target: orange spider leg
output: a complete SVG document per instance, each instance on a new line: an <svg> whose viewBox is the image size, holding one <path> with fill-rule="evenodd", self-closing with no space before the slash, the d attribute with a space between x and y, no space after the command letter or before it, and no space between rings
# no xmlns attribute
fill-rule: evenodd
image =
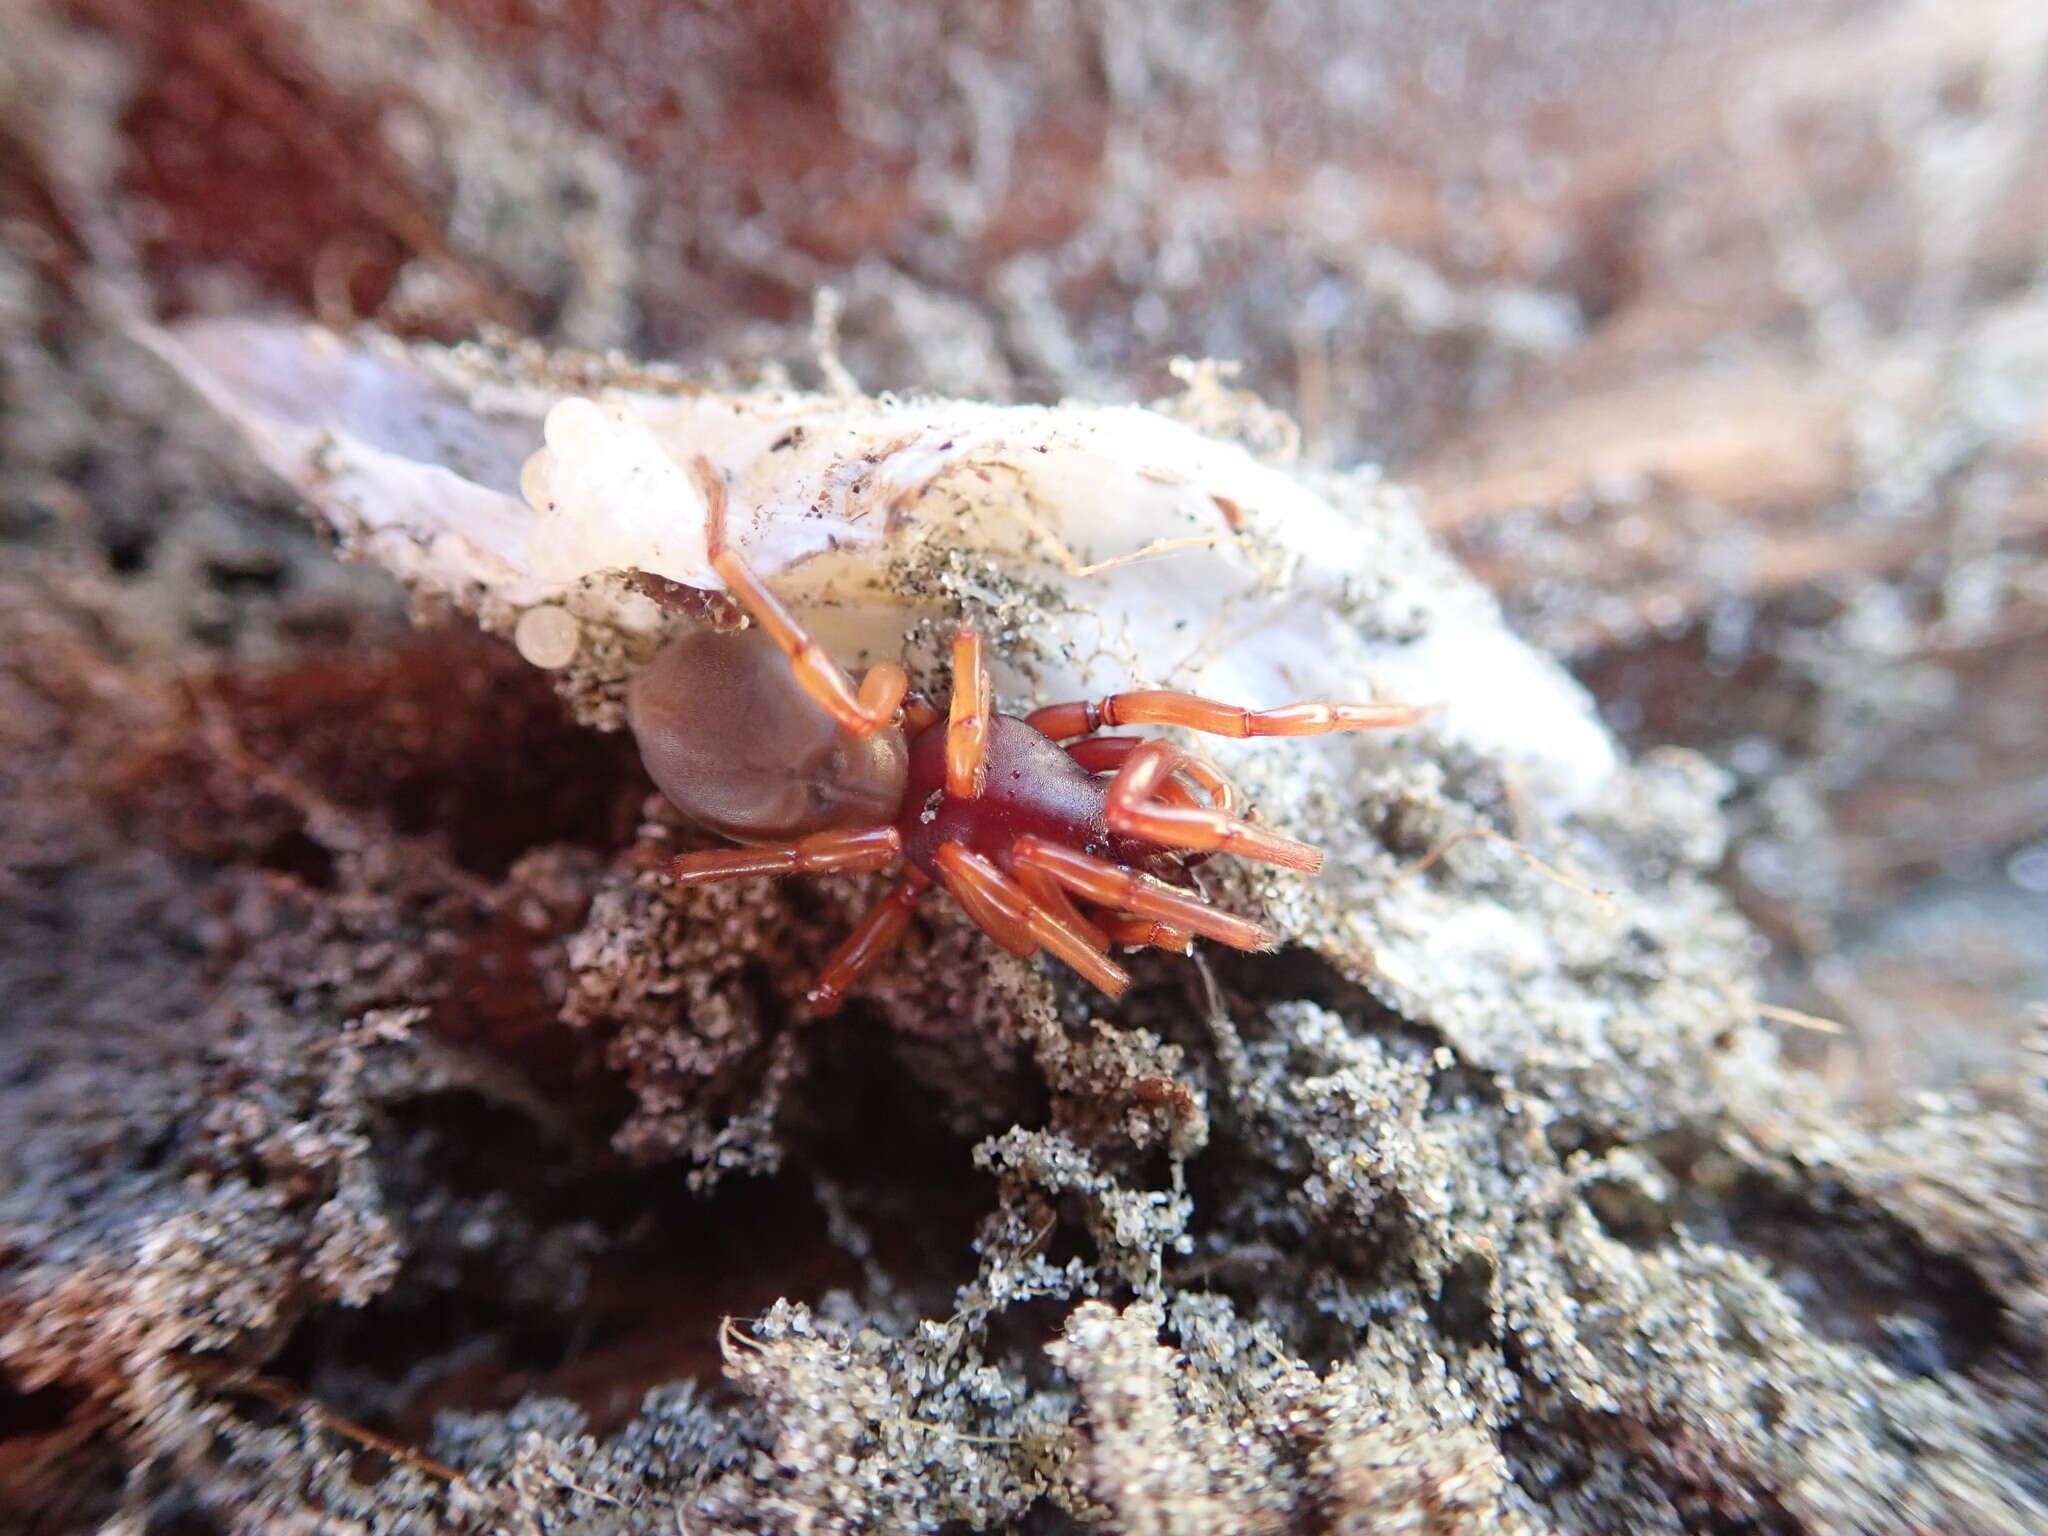
<svg viewBox="0 0 2048 1536"><path fill-rule="evenodd" d="M1003 948L1020 958L1028 958L1042 947L1032 936L1021 912L991 899L981 887L952 869L946 856L947 847L942 847L936 859L940 881L975 925Z"/></svg>
<svg viewBox="0 0 2048 1536"><path fill-rule="evenodd" d="M1066 740L1109 727L1132 725L1178 726L1209 734L1232 737L1316 735L1336 731L1402 727L1417 723L1427 711L1419 706L1390 703L1361 704L1297 703L1266 710L1252 710L1174 690L1142 690L1116 694L1097 701L1080 701L1043 706L1027 717L1027 723L1056 740Z"/></svg>
<svg viewBox="0 0 2048 1536"><path fill-rule="evenodd" d="M1211 808L1226 815L1235 815L1242 802L1242 798L1233 782L1212 765L1196 757L1191 753L1184 753L1176 772L1195 782L1208 795Z"/></svg>
<svg viewBox="0 0 2048 1536"><path fill-rule="evenodd" d="M712 564L731 592L786 655L800 687L847 732L860 738L893 722L909 688L908 672L898 663L882 663L868 670L857 689L847 674L804 629L792 613L725 539L727 496L724 481L706 459L699 457L694 465L707 500L706 541Z"/></svg>
<svg viewBox="0 0 2048 1536"><path fill-rule="evenodd" d="M981 794L985 778L988 741L992 724L992 685L984 665L981 636L971 625L963 624L956 634L953 646L953 688L946 740L946 786L949 797L973 800Z"/></svg>
<svg viewBox="0 0 2048 1536"><path fill-rule="evenodd" d="M1012 870L1016 881L1035 902L1076 932L1099 952L1107 953L1111 940L1092 920L1082 913L1064 888L1042 870L1023 866Z"/></svg>
<svg viewBox="0 0 2048 1536"><path fill-rule="evenodd" d="M1111 864L1037 836L1025 836L1015 843L1011 859L1019 866L1039 868L1077 895L1115 911L1153 919L1239 949L1260 950L1274 948L1278 940L1259 924L1216 908L1201 900L1140 872Z"/></svg>
<svg viewBox="0 0 2048 1536"><path fill-rule="evenodd" d="M887 867L901 856L901 835L894 826L821 832L787 844L703 851L678 856L668 870L677 883L688 886L751 876L835 872L869 872Z"/></svg>
<svg viewBox="0 0 2048 1536"><path fill-rule="evenodd" d="M922 872L914 870L892 886L888 893L866 914L831 957L805 998L810 1015L821 1018L836 1011L850 987L895 947L908 925L917 902L931 882Z"/></svg>
<svg viewBox="0 0 2048 1536"><path fill-rule="evenodd" d="M1323 852L1312 846L1256 826L1218 810L1163 803L1156 798L1159 790L1186 761L1186 754L1168 741L1148 741L1131 754L1108 789L1106 821L1113 832L1191 851L1221 851L1310 873L1321 869Z"/></svg>
<svg viewBox="0 0 2048 1536"><path fill-rule="evenodd" d="M1113 772L1120 769L1133 753L1145 743L1145 739L1132 737L1093 737L1071 743L1065 750L1078 765L1091 772ZM1211 808L1230 815L1242 801L1233 783L1212 766L1186 753L1176 772L1192 780L1208 795ZM1161 792L1187 805L1197 804L1192 795L1171 793L1183 787L1170 778L1161 787Z"/></svg>
<svg viewBox="0 0 2048 1536"><path fill-rule="evenodd" d="M1186 955L1192 948L1191 934L1153 919L1124 914L1112 914L1101 918L1102 926L1111 941L1134 948L1158 947Z"/></svg>
<svg viewBox="0 0 2048 1536"><path fill-rule="evenodd" d="M942 882L981 927L1012 953L1028 954L1043 946L1113 998L1128 987L1129 975L1051 913L1038 906L1023 889L990 862L955 842L942 844L935 856Z"/></svg>
<svg viewBox="0 0 2048 1536"><path fill-rule="evenodd" d="M1162 947L1186 954L1192 946L1189 935L1153 920L1111 912L1094 919L1084 915L1066 891L1045 869L1021 862L1012 869L1017 881L1033 899L1086 937L1094 947L1105 952L1113 942L1135 948ZM1105 742L1118 742L1133 748L1141 743L1131 738L1101 738ZM1181 790L1190 805L1194 796L1177 784L1168 787ZM1097 745L1086 741L1069 751L1079 759L1078 747Z"/></svg>
<svg viewBox="0 0 2048 1536"><path fill-rule="evenodd" d="M1073 742L1063 749L1079 766L1091 773L1110 772L1116 771L1136 748L1143 744L1143 738L1131 737L1094 737Z"/></svg>

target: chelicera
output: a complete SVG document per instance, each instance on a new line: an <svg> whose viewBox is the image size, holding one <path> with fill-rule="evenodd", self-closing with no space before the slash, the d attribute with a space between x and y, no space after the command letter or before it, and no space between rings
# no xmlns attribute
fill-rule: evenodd
<svg viewBox="0 0 2048 1536"><path fill-rule="evenodd" d="M1412 705L1304 702L1256 711L1176 691L1141 690L1042 707L1022 718L994 711L979 631L964 623L953 641L953 695L946 715L910 692L907 672L895 662L872 667L856 686L725 539L725 483L701 460L711 564L755 624L739 631L696 630L673 642L629 684L627 713L651 778L686 816L746 847L682 854L669 871L684 886L758 875L902 868L901 875L826 964L807 998L812 1013L827 1014L899 941L921 896L939 884L993 940L1021 957L1047 950L1113 997L1130 979L1109 954L1113 945L1187 950L1196 936L1248 951L1273 947L1275 937L1258 923L1215 907L1187 887L1188 868L1220 851L1311 874L1322 866L1320 850L1243 820L1237 790L1212 767L1165 740L1097 734L1117 726L1176 726L1225 737L1296 736L1411 725L1423 712Z"/></svg>

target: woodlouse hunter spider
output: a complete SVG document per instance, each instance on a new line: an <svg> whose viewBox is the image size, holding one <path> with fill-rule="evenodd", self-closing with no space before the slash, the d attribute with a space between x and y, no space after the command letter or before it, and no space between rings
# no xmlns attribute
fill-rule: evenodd
<svg viewBox="0 0 2048 1536"><path fill-rule="evenodd" d="M711 564L756 623L734 633L699 629L674 641L628 685L628 717L650 776L681 812L746 847L682 854L669 871L684 886L761 875L908 867L827 963L807 998L812 1014L828 1014L901 937L919 899L936 881L992 939L1020 957L1047 949L1112 997L1124 991L1129 977L1108 955L1112 944L1186 951L1195 935L1249 951L1273 947L1276 938L1254 921L1217 909L1179 883L1193 860L1221 851L1313 874L1322 865L1321 851L1241 819L1238 792L1219 772L1165 740L1095 734L1106 727L1156 724L1233 737L1306 735L1412 725L1424 712L1413 705L1302 703L1255 711L1180 692L1150 689L1043 707L1022 718L993 711L980 633L964 623L953 641L954 692L947 715L909 692L907 671L895 662L872 667L856 686L725 539L725 483L700 459Z"/></svg>

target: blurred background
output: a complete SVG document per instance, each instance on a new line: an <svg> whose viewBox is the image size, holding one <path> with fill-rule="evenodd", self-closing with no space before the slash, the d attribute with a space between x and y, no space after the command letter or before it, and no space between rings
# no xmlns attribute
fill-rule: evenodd
<svg viewBox="0 0 2048 1536"><path fill-rule="evenodd" d="M335 565L277 487L97 318L90 292L125 288L162 314L272 310L446 341L485 333L675 361L704 376L816 381L820 320L863 387L1017 400L1158 396L1178 355L1236 360L1239 384L1292 414L1309 461L1374 466L1418 489L1428 521L1493 588L1519 629L1566 660L1633 748L1694 747L1726 770L1735 836L1724 878L1761 933L1775 1003L1839 1027L1783 1019L1799 1056L1880 1112L1915 1090L1999 1077L2048 986L2048 15L2038 0L1448 0L928 4L893 0L0 0L0 559L142 671L267 674L401 634L401 601L372 574ZM68 986L62 958L40 943L8 968L26 993ZM626 814L564 793L564 823ZM11 643L47 649L53 630L28 626Z"/></svg>

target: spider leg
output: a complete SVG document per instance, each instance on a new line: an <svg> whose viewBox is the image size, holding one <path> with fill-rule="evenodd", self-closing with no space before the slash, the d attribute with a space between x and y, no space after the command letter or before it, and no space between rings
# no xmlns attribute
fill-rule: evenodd
<svg viewBox="0 0 2048 1536"><path fill-rule="evenodd" d="M1091 737L1071 743L1065 750L1078 765L1091 772L1116 772L1145 741L1141 737ZM1208 795L1211 808L1227 814L1234 814L1242 799L1232 782L1211 765L1186 753L1175 772L1193 781ZM1198 804L1191 795L1177 792L1183 789L1173 778L1159 785L1159 793L1189 806Z"/></svg>
<svg viewBox="0 0 2048 1536"><path fill-rule="evenodd" d="M1184 753L1176 772L1194 781L1209 797L1211 808L1221 813L1234 816L1243 802L1241 795L1232 781L1210 763L1195 757L1192 753Z"/></svg>
<svg viewBox="0 0 2048 1536"><path fill-rule="evenodd" d="M1099 952L1107 953L1111 940L1097 924L1081 912L1065 889L1042 870L1025 866L1018 866L1013 869L1014 878L1033 901L1071 928Z"/></svg>
<svg viewBox="0 0 2048 1536"><path fill-rule="evenodd" d="M1011 952L1024 956L1044 947L1110 996L1119 996L1128 985L1128 975L1061 920L1035 903L1024 889L987 860L956 843L944 843L935 856L941 880L978 925Z"/></svg>
<svg viewBox="0 0 2048 1536"><path fill-rule="evenodd" d="M1320 868L1324 859L1320 849L1254 825L1218 809L1171 804L1158 799L1158 792L1186 762L1186 754L1167 740L1147 741L1130 754L1109 787L1105 815L1110 831L1192 851L1223 851L1312 874Z"/></svg>
<svg viewBox="0 0 2048 1536"><path fill-rule="evenodd" d="M1143 737L1090 737L1072 742L1063 749L1078 765L1090 773L1115 772L1137 747L1143 744ZM1034 719L1044 711L1037 711L1030 719Z"/></svg>
<svg viewBox="0 0 2048 1536"><path fill-rule="evenodd" d="M806 694L852 736L868 736L894 721L909 686L908 672L897 663L883 663L868 670L857 689L845 671L833 660L725 538L727 495L724 481L706 460L699 456L694 466L707 500L706 541L712 564L731 592L788 658L794 675Z"/></svg>
<svg viewBox="0 0 2048 1536"><path fill-rule="evenodd" d="M1153 919L1118 912L1101 918L1102 927L1112 942L1134 948L1157 947L1184 954L1192 948L1192 938L1189 933Z"/></svg>
<svg viewBox="0 0 2048 1536"><path fill-rule="evenodd" d="M1028 958L1042 947L1030 933L1028 923L1017 904L992 899L981 884L952 868L943 846L936 858L939 868L939 878L976 926L1009 952L1021 958Z"/></svg>
<svg viewBox="0 0 2048 1536"><path fill-rule="evenodd" d="M1392 703L1356 704L1302 702L1265 710L1252 710L1173 690L1141 690L1115 694L1098 701L1079 701L1044 706L1026 717L1028 724L1056 740L1066 740L1109 727L1129 725L1178 726L1213 735L1240 738L1258 736L1306 736L1338 731L1403 727L1417 723L1428 712L1421 706Z"/></svg>
<svg viewBox="0 0 2048 1536"><path fill-rule="evenodd" d="M1018 866L1040 869L1075 894L1114 911L1158 921L1239 949L1262 950L1276 947L1276 937L1253 921L1219 910L1198 898L1130 868L1114 865L1040 837L1026 835L1015 843L1011 859Z"/></svg>
<svg viewBox="0 0 2048 1536"><path fill-rule="evenodd" d="M1066 890L1043 868L1018 861L1012 870L1015 878L1032 899L1072 927L1100 951L1106 952L1112 943L1134 948L1163 947L1185 954L1190 948L1190 935L1152 919L1111 912L1092 918L1082 913Z"/></svg>
<svg viewBox="0 0 2048 1536"><path fill-rule="evenodd" d="M787 844L705 851L681 855L671 862L668 873L681 885L695 885L751 876L833 872L866 872L885 868L901 856L901 835L894 826L820 832Z"/></svg>
<svg viewBox="0 0 2048 1536"><path fill-rule="evenodd" d="M956 633L953 645L953 688L946 738L946 786L949 797L973 800L981 794L985 778L988 741L992 725L992 685L984 665L982 639L974 627L964 623Z"/></svg>
<svg viewBox="0 0 2048 1536"><path fill-rule="evenodd" d="M920 871L913 871L894 884L886 895L865 915L831 957L805 998L807 1011L812 1017L823 1017L836 1012L849 988L894 948L907 928L916 904L931 882Z"/></svg>

